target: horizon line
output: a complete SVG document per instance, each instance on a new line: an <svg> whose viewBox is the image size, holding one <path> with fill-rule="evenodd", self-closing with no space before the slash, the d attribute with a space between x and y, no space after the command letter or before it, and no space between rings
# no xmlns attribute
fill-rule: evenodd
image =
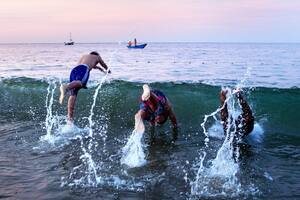
<svg viewBox="0 0 300 200"><path fill-rule="evenodd" d="M285 41L268 42L254 41L250 42L232 41L228 42L228 41L221 42L223 41L152 41L150 42L142 42L145 43L187 43L212 43L217 44L215 43L232 44L300 44L300 41L294 42L283 42ZM64 42L0 42L1 45L20 44L64 44ZM123 42L117 41L110 41L108 42L76 42L73 44L106 44L110 43L110 44L114 43L123 44L127 44L127 42L121 41Z"/></svg>

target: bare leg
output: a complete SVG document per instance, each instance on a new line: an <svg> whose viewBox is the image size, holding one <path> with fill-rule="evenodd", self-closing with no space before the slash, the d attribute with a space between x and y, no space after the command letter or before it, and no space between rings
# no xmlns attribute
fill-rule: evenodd
<svg viewBox="0 0 300 200"><path fill-rule="evenodd" d="M173 129L176 129L177 127L177 120L175 114L171 108L169 111L169 117L172 123L173 127Z"/></svg>
<svg viewBox="0 0 300 200"><path fill-rule="evenodd" d="M73 95L69 97L68 104L68 120L69 122L73 122L74 118L74 109L77 96Z"/></svg>
<svg viewBox="0 0 300 200"><path fill-rule="evenodd" d="M60 94L61 92L59 100L60 104L62 104L64 99L65 93L69 91L70 90L75 89L79 89L83 87L83 83L82 85L81 81L72 81L71 83L67 84L62 84L60 87Z"/></svg>
<svg viewBox="0 0 300 200"><path fill-rule="evenodd" d="M69 90L82 88L83 86L82 82L77 80L78 81L72 81L70 84L69 82L67 89L66 87L67 91Z"/></svg>

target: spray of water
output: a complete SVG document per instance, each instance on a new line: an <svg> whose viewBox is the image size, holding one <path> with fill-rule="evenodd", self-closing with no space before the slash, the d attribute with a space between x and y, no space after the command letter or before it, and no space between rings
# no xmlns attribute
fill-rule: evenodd
<svg viewBox="0 0 300 200"><path fill-rule="evenodd" d="M32 149L38 150L43 152L46 150L50 150L62 147L69 143L69 141L75 137L80 133L85 133L86 131L85 129L81 129L75 126L76 125L71 125L69 124L65 125L66 117L64 116L60 116L56 114L53 113L54 95L57 85L56 81L52 79L49 79L48 82L47 92L45 104L46 112L46 117L43 128L46 132L46 134L40 137L40 143L35 147Z"/></svg>
<svg viewBox="0 0 300 200"><path fill-rule="evenodd" d="M47 93L45 105L47 112L45 122L46 135L45 135L41 138L50 142L54 141L50 139L53 137L52 136L51 131L52 133L53 126L55 123L55 117L53 116L52 109L54 98L54 93L56 88L56 84L54 81L50 80L49 83L47 90Z"/></svg>
<svg viewBox="0 0 300 200"><path fill-rule="evenodd" d="M122 149L122 153L121 164L124 164L131 168L136 167L140 167L146 164L145 155L143 148L143 144L142 140L145 129L142 119L140 117L136 117L135 120L135 128L133 131L126 144Z"/></svg>
<svg viewBox="0 0 300 200"><path fill-rule="evenodd" d="M241 185L236 175L238 174L239 166L235 159L238 157L239 149L233 146L234 135L236 128L235 120L239 114L236 108L236 103L233 97L236 92L231 90L227 87L227 94L225 102L226 102L229 115L227 123L228 125L226 132L226 137L221 147L218 151L215 159L211 160L208 167L206 167L203 165L206 155L205 151L200 157L200 163L195 180L191 182L191 194L197 196L205 196L209 197L214 196L235 196L239 194L241 190ZM213 116L217 114L223 108L220 108L211 114L206 116ZM205 118L207 121L207 117ZM204 125L201 127L205 127Z"/></svg>
<svg viewBox="0 0 300 200"><path fill-rule="evenodd" d="M211 117L216 121L218 120L216 116L227 104L228 113L227 124L227 128L225 132L226 137L215 158L207 162L207 167L203 165L207 154L204 150L200 156L200 163L201 164L197 163L198 169L194 181L191 181L191 195L198 198L199 196L203 197L232 196L232 197L237 196L242 192L242 187L237 176L239 170L239 166L237 160L239 156L239 150L238 146L233 145L235 137L234 136L237 129L235 121L240 114L240 111L237 103L234 98L235 94L239 91L239 88L244 87L247 81L251 75L251 69L253 68L248 67L243 79L236 86L237 90L232 90L229 88L221 88L227 90L226 99L222 107L211 113L212 114L205 115L203 122L201 124L205 137L205 147L207 148L209 145L209 134L205 126L207 120Z"/></svg>

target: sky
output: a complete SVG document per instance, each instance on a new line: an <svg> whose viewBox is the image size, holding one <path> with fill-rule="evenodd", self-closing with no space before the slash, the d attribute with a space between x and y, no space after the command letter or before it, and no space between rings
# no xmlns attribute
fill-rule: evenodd
<svg viewBox="0 0 300 200"><path fill-rule="evenodd" d="M67 41L71 31L73 40L77 42L124 42L136 37L139 41L152 42L293 42L300 42L300 0L83 0L0 0L0 43L62 42Z"/></svg>

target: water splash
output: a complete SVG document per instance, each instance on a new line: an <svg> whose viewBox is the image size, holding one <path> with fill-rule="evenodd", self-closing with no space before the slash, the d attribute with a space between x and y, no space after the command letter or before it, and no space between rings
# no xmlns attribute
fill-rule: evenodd
<svg viewBox="0 0 300 200"><path fill-rule="evenodd" d="M207 133L208 131L208 136L212 138L223 139L225 138L225 136L223 132L223 126L220 121L215 121L215 122L212 126L208 128Z"/></svg>
<svg viewBox="0 0 300 200"><path fill-rule="evenodd" d="M253 144L257 144L262 143L264 135L264 131L263 127L259 124L260 122L259 123L255 123L254 126L254 128L252 132L247 139L248 139L248 142L249 140L251 145L251 143Z"/></svg>
<svg viewBox="0 0 300 200"><path fill-rule="evenodd" d="M251 66L247 66L246 72L243 77L240 81L236 86L236 90L233 90L233 91L229 88L222 87L222 90L227 90L227 91L232 94L227 94L228 99L227 97L222 107L219 108L210 114L204 116L204 119L202 123L201 124L202 129L205 136L204 143L205 141L205 146L208 147L209 141L209 134L205 126L205 123L206 125L208 119L212 116L215 121L219 121L218 120L216 116L225 106L232 97L233 95L239 91L239 87L240 88L246 87L246 85L252 73L252 68ZM235 112L231 113L232 114Z"/></svg>
<svg viewBox="0 0 300 200"><path fill-rule="evenodd" d="M87 144L87 148L82 137L79 137L80 141L81 148L83 153L80 157L81 161L82 159L82 164L78 166L73 169L74 171L70 174L77 173L77 169L82 169L83 167L86 171L84 176L74 180L73 183L76 183L73 185L90 186L94 187L102 183L101 176L102 175L98 175L97 171L101 163L96 163L93 158L92 155L94 150L96 151L99 145L97 141L93 139L95 137L93 129L95 122L93 121L94 111L94 110L96 103L97 98L100 90L107 77L107 72L102 78L94 93L93 98L93 102L90 110L90 114L88 118L89 124L89 132L88 136L84 137L88 140ZM106 136L107 129L106 125L99 133L99 135L103 140L103 147L102 151L104 148L105 150L107 134Z"/></svg>
<svg viewBox="0 0 300 200"><path fill-rule="evenodd" d="M145 129L142 119L136 116L135 119L135 127L125 146L123 147L122 152L121 164L124 164L131 168L136 167L140 167L146 164L145 155L143 148L144 144L143 146L142 140Z"/></svg>
<svg viewBox="0 0 300 200"><path fill-rule="evenodd" d="M200 164L195 180L191 182L191 194L195 196L206 196L210 197L215 196L235 196L239 195L242 190L241 185L237 177L237 174L239 170L239 166L236 160L239 156L239 151L238 147L233 147L234 134L236 130L235 120L240 113L236 106L235 98L232 96L237 92L226 88L227 92L226 98L225 102L227 103L228 113L229 114L227 124L228 122L228 126L226 132L226 136L224 141L221 147L218 151L216 157L212 160L208 162L209 167L205 167L203 163L206 156L206 152L203 152L203 154L200 158ZM223 108L225 103L222 108L217 109L216 111L211 114L206 116L214 116ZM202 127L205 127L205 120ZM208 132L206 132L205 136L208 136ZM204 118L207 120L208 117Z"/></svg>
<svg viewBox="0 0 300 200"><path fill-rule="evenodd" d="M43 136L42 139L47 141L52 142L53 135L51 134L53 127L54 123L55 125L57 121L57 119L53 114L52 110L54 98L54 93L56 88L56 84L55 81L51 80L50 79L49 84L47 89L47 93L45 105L47 112L45 122L46 135Z"/></svg>
<svg viewBox="0 0 300 200"><path fill-rule="evenodd" d="M247 66L246 72L240 81L236 86L236 88L243 88L247 87L249 80L252 74L252 69L254 69L250 66Z"/></svg>
<svg viewBox="0 0 300 200"><path fill-rule="evenodd" d="M222 88L222 90L226 90L231 94L227 94L228 99L227 97L225 100L223 106L219 108L210 114L204 116L203 123L202 121L201 126L203 130L203 132L205 136L205 146L208 147L209 141L209 134L205 126L205 123L206 125L208 119L212 116L215 121L219 121L218 120L216 116L223 108L224 110L224 108L227 103L228 106L228 102L233 98L231 97L239 91L237 90L236 90L232 92L230 88Z"/></svg>
<svg viewBox="0 0 300 200"><path fill-rule="evenodd" d="M245 87L248 79L251 75L252 67L247 67L247 70L244 76L240 82L236 87L237 89L233 90L229 88L221 88L227 91L225 101L222 107L219 108L215 111L205 116L203 121L201 124L205 137L205 148L207 149L209 145L209 137L211 134L206 129L205 125L207 122L208 118L212 117L217 124L218 120L216 116L227 104L228 113L227 124L227 128L225 131L225 139L215 158L206 162L206 167L204 163L207 153L203 151L200 157L200 164L198 164L198 169L194 181L191 181L191 196L196 198L203 197L235 197L241 194L245 194L249 191L259 191L251 183L247 189L243 189L238 177L239 169L238 159L239 157L239 149L238 145L234 145L236 139L235 134L238 127L236 127L236 121L241 112L240 109L240 105L236 102L234 97L241 87ZM220 130L218 125L215 124L215 129Z"/></svg>
<svg viewBox="0 0 300 200"><path fill-rule="evenodd" d="M46 117L43 128L46 130L46 134L42 136L41 135L40 142L37 147L32 148L38 150L42 150L42 151L55 149L59 148L68 144L70 140L74 139L77 135L81 133L85 133L88 129L81 129L76 126L73 124L65 124L66 120L68 119L64 116L60 116L56 114L53 114L54 96L55 91L57 87L57 84L55 80L48 80L49 85L48 85L47 89L47 93L46 97L45 106L47 113L46 112Z"/></svg>

